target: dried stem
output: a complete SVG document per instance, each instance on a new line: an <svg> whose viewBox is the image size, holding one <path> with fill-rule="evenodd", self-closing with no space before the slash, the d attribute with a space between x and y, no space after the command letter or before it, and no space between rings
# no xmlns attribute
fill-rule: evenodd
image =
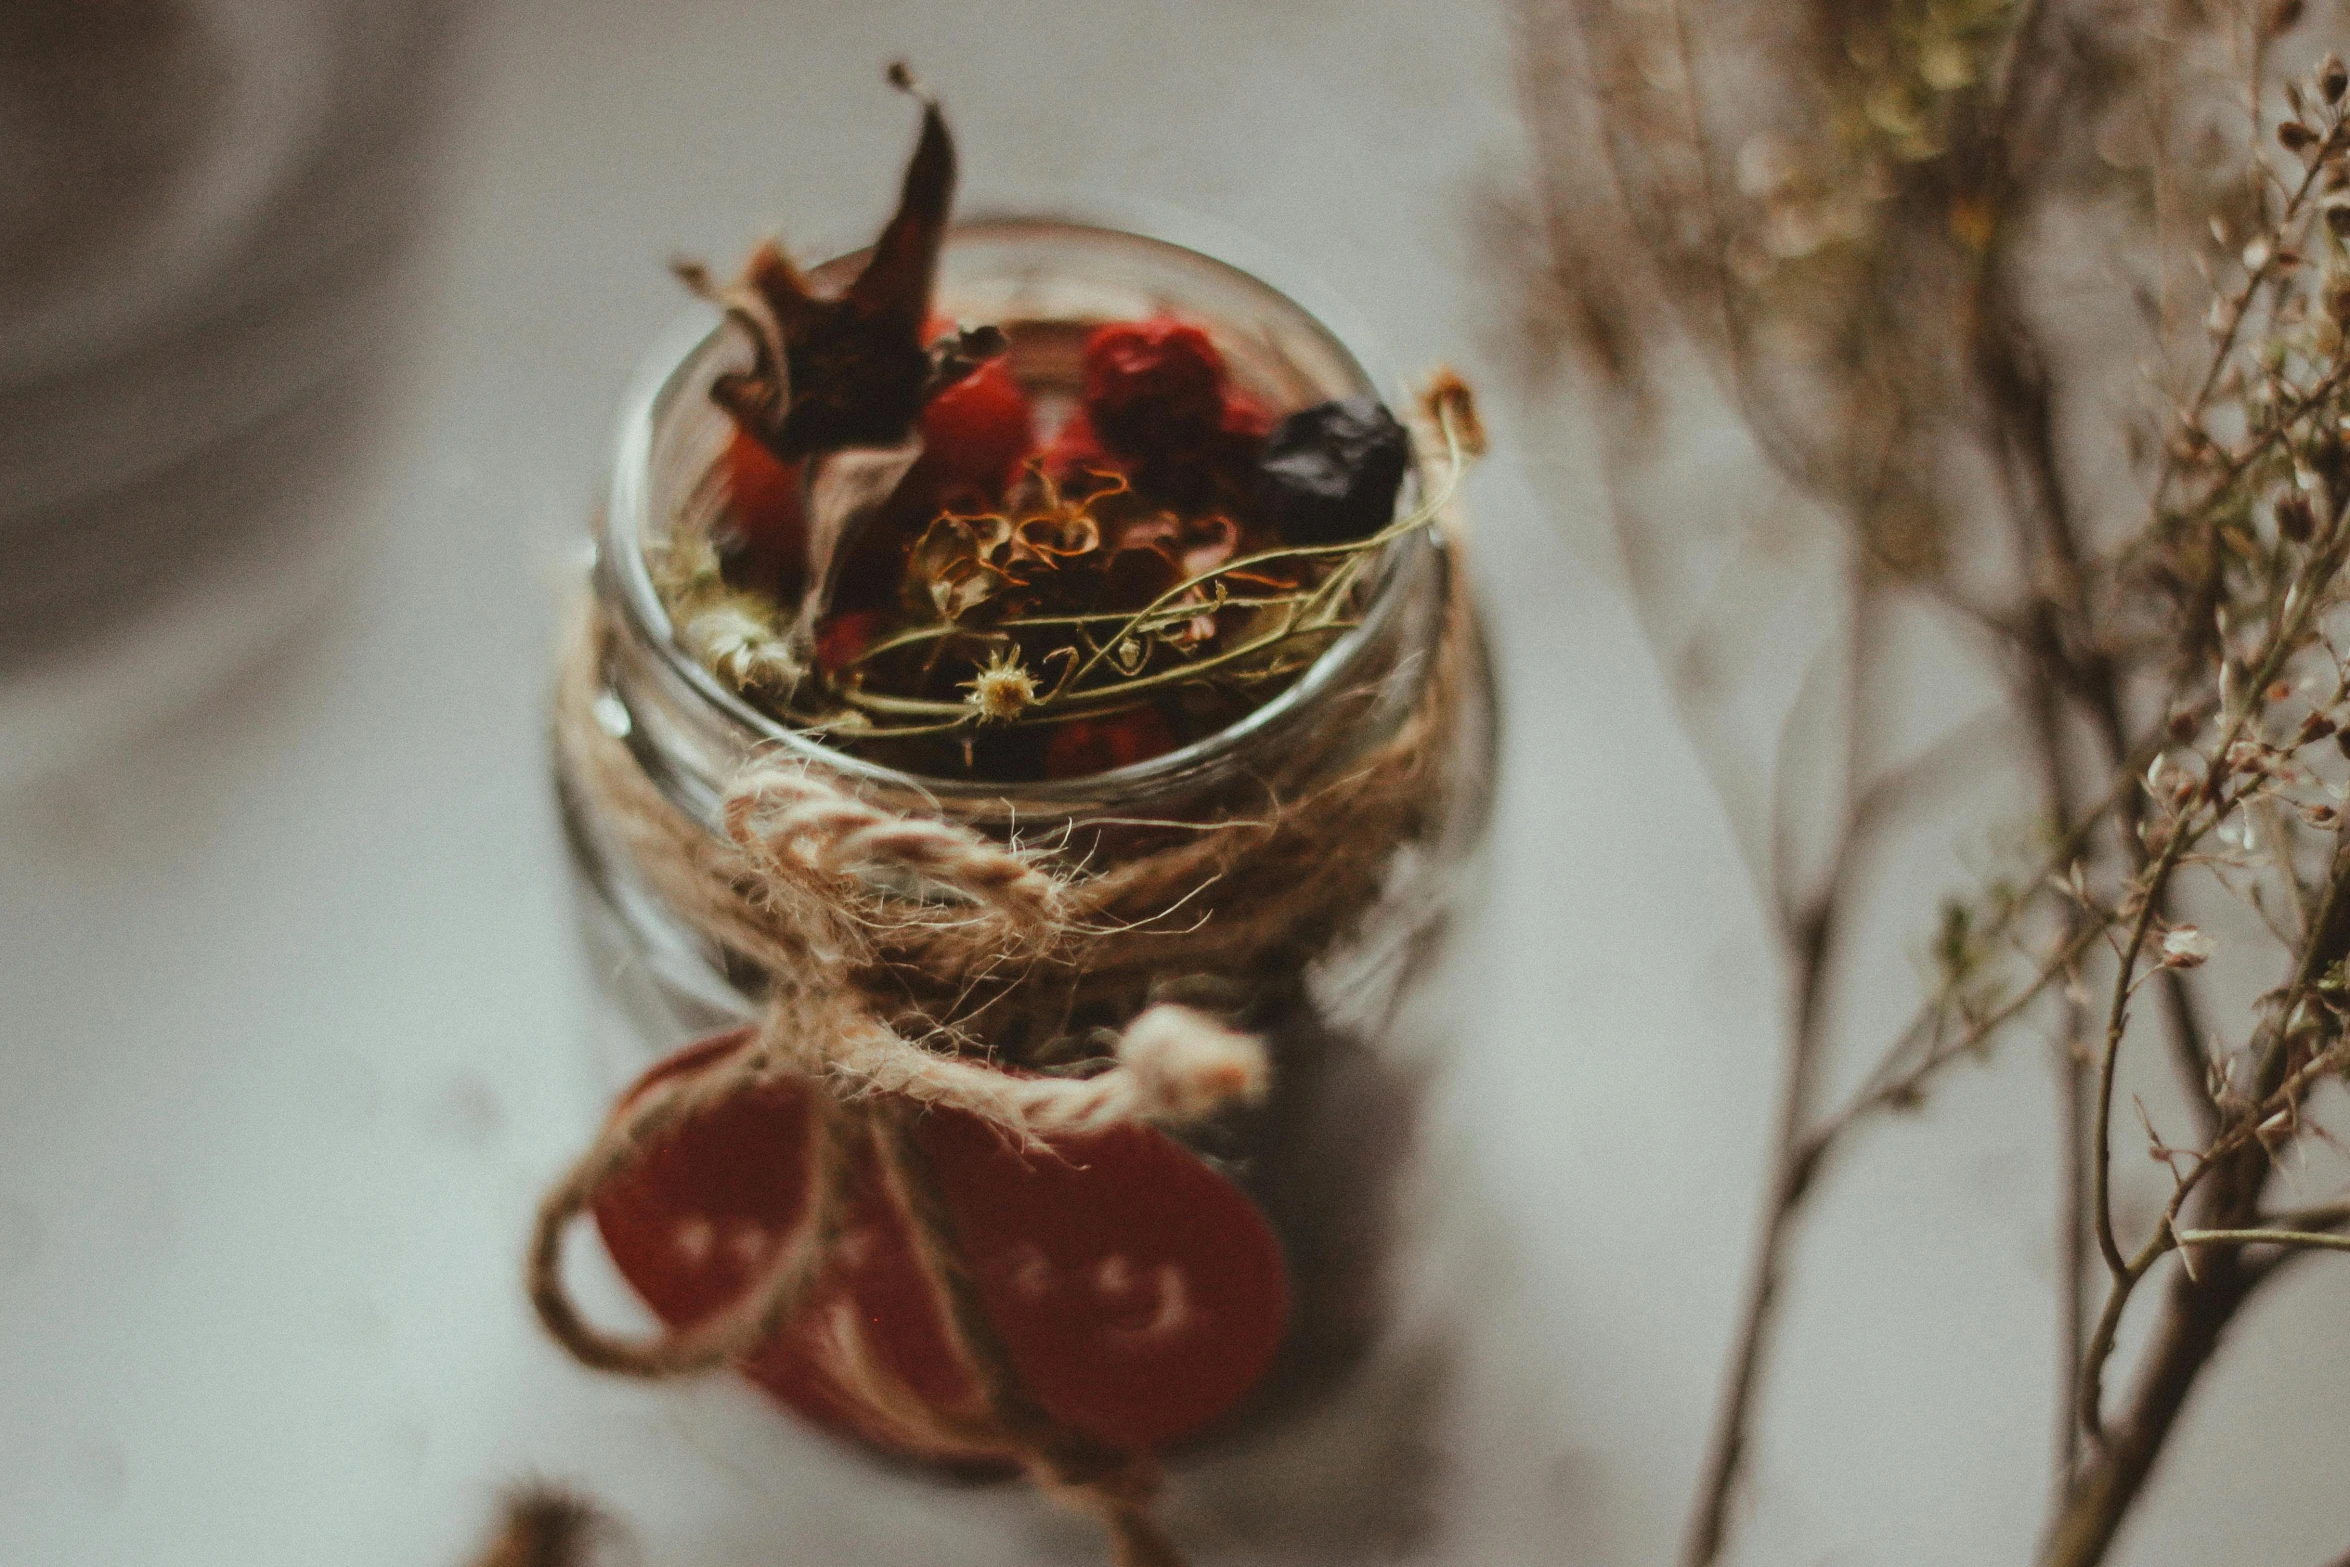
<svg viewBox="0 0 2350 1567"><path fill-rule="evenodd" d="M1833 902L1821 902L1794 935L1797 989L1779 1110L1777 1138L1763 1230L1734 1341L1725 1392L1719 1406L1682 1559L1686 1567L1704 1567L1718 1559L1726 1537L1729 1507L1741 1472L1758 1378L1774 1319L1789 1244L1801 1208L1817 1174L1826 1145L1804 1137L1824 1036L1822 1003L1835 934Z"/></svg>
<svg viewBox="0 0 2350 1567"><path fill-rule="evenodd" d="M2173 1232L2182 1247L2195 1247L2215 1245L2266 1245L2350 1251L2350 1236L2327 1232L2260 1228L2210 1230L2188 1229Z"/></svg>

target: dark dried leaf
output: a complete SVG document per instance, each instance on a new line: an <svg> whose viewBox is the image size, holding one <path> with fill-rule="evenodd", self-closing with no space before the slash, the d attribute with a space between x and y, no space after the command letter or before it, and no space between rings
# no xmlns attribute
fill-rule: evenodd
<svg viewBox="0 0 2350 1567"><path fill-rule="evenodd" d="M2286 538L2295 542L2304 542L2314 534L2316 522L2313 506L2307 496L2298 491L2291 491L2278 500L2275 506L2275 515L2279 532Z"/></svg>
<svg viewBox="0 0 2350 1567"><path fill-rule="evenodd" d="M820 296L774 241L762 242L748 261L741 281L729 289L712 289L703 270L689 264L678 269L689 285L717 300L749 329L757 352L752 369L718 377L711 396L767 448L786 461L851 446L888 446L903 440L913 427L933 382L953 364L985 357L992 340L981 334L959 340L936 365L922 339L957 173L951 137L935 99L899 64L891 69L892 82L925 105L921 131L903 180L899 205L859 276L836 297Z"/></svg>

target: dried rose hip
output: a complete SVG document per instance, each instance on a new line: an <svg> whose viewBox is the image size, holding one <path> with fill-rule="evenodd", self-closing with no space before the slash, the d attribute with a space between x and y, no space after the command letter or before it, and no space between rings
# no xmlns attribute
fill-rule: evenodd
<svg viewBox="0 0 2350 1567"><path fill-rule="evenodd" d="M787 598L796 589L806 553L806 529L801 489L802 465L779 460L758 441L738 428L731 435L723 460L728 503L726 537L722 540L730 578L737 584Z"/></svg>
<svg viewBox="0 0 2350 1567"><path fill-rule="evenodd" d="M923 460L933 481L943 490L967 489L975 491L990 505L1000 503L1006 487L1036 446L1029 404L1007 363L998 357L940 392L927 406L920 421L925 444Z"/></svg>
<svg viewBox="0 0 2350 1567"><path fill-rule="evenodd" d="M1234 1185L1161 1133L1135 1126L1055 1142L1050 1152L1024 1156L994 1127L957 1111L926 1113L914 1136L934 1168L987 1314L1030 1393L1058 1420L1120 1449L1161 1448L1201 1429L1234 1406L1264 1374L1284 1331L1288 1287L1278 1244L1260 1212ZM807 1419L886 1449L923 1457L969 1460L980 1455L924 1423L923 1410L972 1415L978 1387L954 1348L913 1249L908 1226L866 1150L836 1260L807 1308L742 1367L752 1379ZM783 1080L724 1102L689 1121L598 1198L594 1216L613 1262L655 1313L672 1326L691 1325L733 1302L803 1220L809 1086ZM666 1059L630 1092L709 1064L745 1043L747 1029L706 1039Z"/></svg>
<svg viewBox="0 0 2350 1567"><path fill-rule="evenodd" d="M1134 457L1154 457L1203 445L1219 428L1224 409L1226 372L1223 358L1205 332L1198 327L1168 319L1106 325L1094 331L1086 343L1083 367L1083 406L1091 426L1111 451Z"/></svg>

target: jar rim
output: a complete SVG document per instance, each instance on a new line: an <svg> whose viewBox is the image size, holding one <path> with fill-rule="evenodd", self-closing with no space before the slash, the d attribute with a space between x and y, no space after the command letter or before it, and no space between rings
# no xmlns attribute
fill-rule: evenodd
<svg viewBox="0 0 2350 1567"><path fill-rule="evenodd" d="M1418 529L1384 546L1365 613L1281 691L1237 720L1159 756L1107 770L1062 779L1006 781L919 774L872 761L764 713L715 676L684 644L658 592L642 545L654 522L654 443L689 374L728 330L715 309L701 304L687 310L658 337L624 398L596 565L637 636L656 651L667 672L738 730L745 747L815 762L858 783L911 792L939 803L981 806L1016 796L1023 804L1072 807L1184 788L1220 767L1230 766L1249 746L1345 684L1392 629L1419 573L1440 566L1443 550L1432 529ZM1206 268L1249 291L1316 338L1354 383L1344 395L1377 394L1378 386L1354 349L1318 314L1297 303L1296 291L1200 249L1140 228L1108 225L1062 211L991 211L949 227L947 248L998 234L1038 235L1059 228L1091 240L1137 244L1181 266ZM822 262L818 270L852 260L855 251ZM1425 483L1415 460L1412 489Z"/></svg>

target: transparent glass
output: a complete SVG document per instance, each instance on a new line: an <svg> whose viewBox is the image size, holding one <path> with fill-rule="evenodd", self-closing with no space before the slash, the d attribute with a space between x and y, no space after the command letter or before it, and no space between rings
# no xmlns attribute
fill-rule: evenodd
<svg viewBox="0 0 2350 1567"><path fill-rule="evenodd" d="M1270 791L1292 799L1395 733L1424 694L1456 564L1440 534L1420 529L1388 547L1363 619L1284 692L1230 727L1145 763L1086 777L1014 785L910 776L848 755L756 712L681 647L645 567L645 545L709 498L708 476L729 428L706 394L712 377L747 360L747 347L699 316L656 353L626 410L593 573L593 594L613 627L598 714L675 804L713 829L726 781L754 749L780 749L876 798L941 810L991 835L1059 841L1097 866L1165 842L1166 825L1261 811ZM1250 1021L1267 1029L1277 1087L1265 1108L1190 1140L1262 1205L1283 1245L1293 1294L1289 1335L1273 1372L1241 1411L1172 1465L1205 1476L1240 1461L1260 1489L1288 1446L1328 1466L1333 1442L1393 1447L1392 1410L1351 1435L1330 1411L1366 1404L1343 1393L1389 1321L1397 1186L1409 1167L1424 1059L1398 1046L1388 1025L1461 890L1489 805L1495 724L1482 650L1468 665L1436 817L1415 839L1390 845L1381 899L1346 940L1254 1002ZM1036 356L1065 341L1068 364L1022 363L1023 380L1073 385L1086 324L1170 312L1207 328L1239 383L1278 410L1385 389L1323 323L1255 276L1180 245L1123 231L1051 219L1000 219L958 225L942 257L939 311L963 322L1065 323L1067 334L1022 334ZM755 1016L765 977L694 933L648 890L593 807L559 779L582 885L581 918L608 1002L602 1031L615 1087L686 1041Z"/></svg>

